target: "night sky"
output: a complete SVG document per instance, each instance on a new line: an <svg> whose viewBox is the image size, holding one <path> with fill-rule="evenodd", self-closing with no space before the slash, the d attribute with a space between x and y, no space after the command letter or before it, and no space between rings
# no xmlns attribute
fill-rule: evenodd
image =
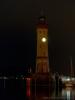
<svg viewBox="0 0 75 100"><path fill-rule="evenodd" d="M7 72L14 73L19 72L24 73L26 72L28 67L32 67L34 71L35 66L36 56L36 25L38 18L41 14L42 11L47 18L49 30L48 36L49 34L49 55L50 67L52 71L52 72L56 72L56 71L62 74L68 74L70 71L70 61L69 56L72 56L73 62L73 67L75 67L75 1L73 0L1 0L0 3L0 72L6 73Z"/></svg>

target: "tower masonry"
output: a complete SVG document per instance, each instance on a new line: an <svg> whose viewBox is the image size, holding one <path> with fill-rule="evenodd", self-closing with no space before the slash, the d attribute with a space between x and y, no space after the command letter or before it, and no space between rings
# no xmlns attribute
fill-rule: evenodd
<svg viewBox="0 0 75 100"><path fill-rule="evenodd" d="M39 18L36 30L37 34L37 49L36 62L36 73L44 74L45 73L49 73L49 63L48 50L48 26L45 16L43 16Z"/></svg>

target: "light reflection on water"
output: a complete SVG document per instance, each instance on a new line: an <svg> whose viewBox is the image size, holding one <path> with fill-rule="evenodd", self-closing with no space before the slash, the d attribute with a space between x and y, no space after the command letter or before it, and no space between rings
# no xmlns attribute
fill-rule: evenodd
<svg viewBox="0 0 75 100"><path fill-rule="evenodd" d="M71 87L66 88L62 88L62 89L60 92L59 89L55 89L52 91L50 91L49 87L44 86L40 86L42 87L42 91L38 86L39 89L37 90L35 86L35 91L33 94L32 89L30 82L30 80L27 81L27 87L26 85L27 89L26 87L27 96L29 100L75 100L75 89ZM39 90L39 91L38 92L38 90ZM28 94L29 94L29 95L28 96Z"/></svg>
<svg viewBox="0 0 75 100"><path fill-rule="evenodd" d="M69 89L65 88L61 90L61 92L58 91L58 94L57 91L53 91L53 93L51 93L49 92L49 96L46 95L45 93L46 93L46 91L43 91L43 93L40 92L39 93L37 92L37 94L35 94L35 95L31 93L32 95L29 95L29 100L33 100L33 97L35 100L75 100L75 89L72 89L72 88L68 88ZM40 94L40 96L38 94ZM44 93L44 94L43 93ZM31 99L32 98L32 99Z"/></svg>
<svg viewBox="0 0 75 100"><path fill-rule="evenodd" d="M62 97L66 98L68 100L75 100L75 89L69 88L65 88L67 89L62 89Z"/></svg>
<svg viewBox="0 0 75 100"><path fill-rule="evenodd" d="M41 86L41 88L37 87L35 87L34 91L32 91L32 87L31 86L29 78L27 84L25 80L6 80L5 83L5 88L3 88L4 86L3 85L3 81L0 82L0 87L1 85L0 90L1 92L4 91L3 94L5 91L5 97L6 97L10 100L10 99L15 100L75 100L75 89L73 88L63 88L63 89L59 91L58 89L54 89L52 92L51 88L45 86ZM24 98L27 97L27 99ZM35 83L34 85L36 86Z"/></svg>

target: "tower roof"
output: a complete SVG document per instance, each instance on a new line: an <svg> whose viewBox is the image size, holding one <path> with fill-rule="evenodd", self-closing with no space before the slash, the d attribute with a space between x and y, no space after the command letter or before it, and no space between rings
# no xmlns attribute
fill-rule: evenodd
<svg viewBox="0 0 75 100"><path fill-rule="evenodd" d="M45 16L40 16L38 20L38 22L37 27L42 28L48 28L48 26L47 21Z"/></svg>
<svg viewBox="0 0 75 100"><path fill-rule="evenodd" d="M39 19L39 21L44 22L46 21L46 17L44 16L40 16Z"/></svg>

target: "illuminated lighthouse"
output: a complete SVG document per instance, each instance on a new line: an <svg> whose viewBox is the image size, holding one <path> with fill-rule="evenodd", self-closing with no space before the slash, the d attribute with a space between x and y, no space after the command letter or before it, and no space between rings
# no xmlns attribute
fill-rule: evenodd
<svg viewBox="0 0 75 100"><path fill-rule="evenodd" d="M49 63L48 50L48 26L45 16L41 16L38 21L37 28L36 27L37 37L37 49L36 62L36 73L43 74L49 73Z"/></svg>

